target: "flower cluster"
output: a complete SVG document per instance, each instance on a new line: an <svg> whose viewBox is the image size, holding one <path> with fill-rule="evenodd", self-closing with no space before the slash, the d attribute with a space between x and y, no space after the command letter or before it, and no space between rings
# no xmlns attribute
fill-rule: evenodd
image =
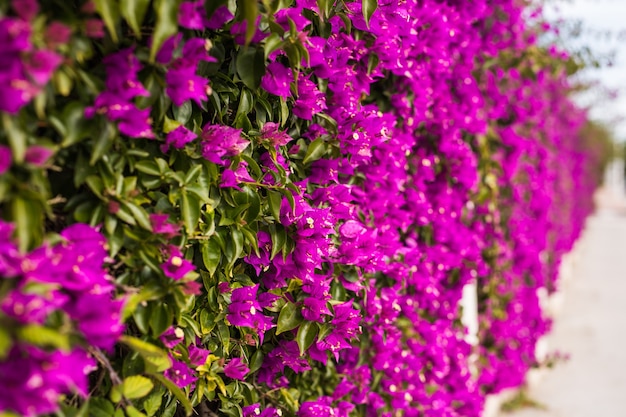
<svg viewBox="0 0 626 417"><path fill-rule="evenodd" d="M108 259L103 236L88 225L76 224L65 229L60 234L60 242L54 245L46 244L26 254L19 252L12 238L14 226L8 223L0 223L0 276L11 288L0 300L0 319L18 336L13 341L7 357L0 361L2 385L8 388L0 397L0 410L12 410L29 416L55 411L60 394L75 392L83 396L87 395L87 375L95 369L95 360L88 355L85 349L89 346L110 351L124 329L120 319L122 301L113 299L114 287L103 265ZM63 328L55 328L59 313L63 314L67 323ZM70 330L83 340L77 345L70 345ZM56 343L61 351L42 349L50 342ZM49 340L38 338L37 331L48 335Z"/></svg>
<svg viewBox="0 0 626 417"><path fill-rule="evenodd" d="M0 111L15 114L41 92L63 60L62 56L53 50L58 46L67 43L71 34L70 29L61 23L56 22L48 27L46 35L49 39L47 48L38 48L34 46L31 38L33 34L32 22L38 12L38 4L33 1L12 1L17 17L4 17L0 19L0 58L4 64L0 72Z"/></svg>
<svg viewBox="0 0 626 417"><path fill-rule="evenodd" d="M132 8L87 0L61 17L44 2L16 0L0 20L0 56L6 64L0 71L0 212L13 223L0 223L0 378L0 409L32 416L80 406L87 392L97 398L89 402L90 414L171 415L193 412L251 416L480 416L487 394L522 384L528 367L537 365L536 342L551 326L540 307L539 293L556 290L560 259L571 247L591 210L601 155L591 148L581 129L588 116L568 100L567 55L538 43L533 21L540 16L516 0L473 1L421 0L255 2L159 1ZM467 337L459 302L468 283L478 283L479 334ZM105 365L89 386L87 376L97 362ZM125 291L125 309L112 295Z"/></svg>

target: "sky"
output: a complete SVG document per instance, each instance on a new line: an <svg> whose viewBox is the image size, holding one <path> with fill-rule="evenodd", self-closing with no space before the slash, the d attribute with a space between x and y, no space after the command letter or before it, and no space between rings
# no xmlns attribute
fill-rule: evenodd
<svg viewBox="0 0 626 417"><path fill-rule="evenodd" d="M592 68L584 71L580 76L585 81L597 81L603 87L596 87L576 98L581 106L590 107L591 118L603 121L611 125L618 141L626 141L626 0L547 0L544 12L549 21L561 28L561 33L567 33L566 28L576 22L582 22L580 36L567 39L565 46L571 48L579 48L587 45L593 52L594 56L602 57L614 53L611 67L605 66L599 69ZM618 97L611 98L607 91L616 92Z"/></svg>

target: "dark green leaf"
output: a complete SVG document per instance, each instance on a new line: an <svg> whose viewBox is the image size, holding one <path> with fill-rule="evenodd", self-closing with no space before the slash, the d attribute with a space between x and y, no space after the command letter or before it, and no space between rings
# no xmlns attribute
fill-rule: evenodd
<svg viewBox="0 0 626 417"><path fill-rule="evenodd" d="M201 250L203 262L206 268L210 275L214 274L220 262L221 258L221 250L219 244L213 239L209 239L201 242Z"/></svg>
<svg viewBox="0 0 626 417"><path fill-rule="evenodd" d="M318 138L309 144L307 151L303 160L303 164L308 164L321 158L326 152L326 143L322 138Z"/></svg>
<svg viewBox="0 0 626 417"><path fill-rule="evenodd" d="M98 131L94 139L90 161L90 165L94 165L97 161L101 159L103 155L107 153L111 147L114 141L116 134L116 129L112 123L104 122L98 127Z"/></svg>
<svg viewBox="0 0 626 417"><path fill-rule="evenodd" d="M199 220L200 214L202 204L196 195L192 194L186 192L186 190L181 190L181 204L182 216L185 227L188 235L193 235Z"/></svg>
<svg viewBox="0 0 626 417"><path fill-rule="evenodd" d="M247 87L252 90L256 90L260 85L261 79L265 73L265 57L262 49L252 48L254 47L248 47L248 48L240 52L237 57L236 66L238 75Z"/></svg>
<svg viewBox="0 0 626 417"><path fill-rule="evenodd" d="M257 25L256 21L259 13L258 4L258 0L237 0L238 11L240 11L242 20L245 21L246 27L245 45L249 45L257 29Z"/></svg>
<svg viewBox="0 0 626 417"><path fill-rule="evenodd" d="M178 13L180 0L154 0L154 10L156 14L156 22L152 40L152 44L150 50L150 62L154 62L157 53L165 41L170 37L176 34L178 30Z"/></svg>
<svg viewBox="0 0 626 417"><path fill-rule="evenodd" d="M23 162L27 146L27 135L20 127L15 124L13 119L7 113L3 113L2 118L3 126L5 131L12 151L13 161L19 164Z"/></svg>
<svg viewBox="0 0 626 417"><path fill-rule="evenodd" d="M178 400L184 407L186 416L191 416L193 409L192 405L187 396L177 385L162 375L157 373L151 375L165 386Z"/></svg>
<svg viewBox="0 0 626 417"><path fill-rule="evenodd" d="M149 160L143 160L145 161L140 161L136 163L135 164L135 168L139 171L146 174L154 176L160 176L161 172L157 163L153 161Z"/></svg>
<svg viewBox="0 0 626 417"><path fill-rule="evenodd" d="M16 229L15 228L19 249L23 252L39 244L42 239L43 231L43 214L40 202L30 199L26 199L20 196L15 196L11 202L12 214Z"/></svg>
<svg viewBox="0 0 626 417"><path fill-rule="evenodd" d="M367 26L369 29L369 22L373 14L376 10L378 7L378 1L376 0L362 0L362 8L363 16L365 20Z"/></svg>
<svg viewBox="0 0 626 417"><path fill-rule="evenodd" d="M113 41L116 43L118 42L117 27L120 17L119 4L117 0L94 0L94 2L97 12L101 15Z"/></svg>
<svg viewBox="0 0 626 417"><path fill-rule="evenodd" d="M308 321L302 323L299 328L297 333L296 340L298 344L301 357L304 353L314 342L318 332L318 328L317 323Z"/></svg>
<svg viewBox="0 0 626 417"><path fill-rule="evenodd" d="M121 14L134 32L137 38L141 38L141 28L150 0L121 0Z"/></svg>
<svg viewBox="0 0 626 417"><path fill-rule="evenodd" d="M268 190L268 201L269 209L276 221L280 222L280 209L283 197L281 193L277 191Z"/></svg>
<svg viewBox="0 0 626 417"><path fill-rule="evenodd" d="M277 323L276 333L277 335L286 331L292 330L298 326L303 322L303 318L298 307L293 303L287 302L280 311Z"/></svg>
<svg viewBox="0 0 626 417"><path fill-rule="evenodd" d="M173 320L173 316L171 311L169 307L165 304L160 303L156 304L153 303L152 308L149 325L152 330L154 337L160 336L166 329L172 325Z"/></svg>
<svg viewBox="0 0 626 417"><path fill-rule="evenodd" d="M275 225L273 224L269 226L270 231L270 235L272 242L272 248L271 255L270 259L273 259L277 254L281 252L287 240L286 230L280 225Z"/></svg>

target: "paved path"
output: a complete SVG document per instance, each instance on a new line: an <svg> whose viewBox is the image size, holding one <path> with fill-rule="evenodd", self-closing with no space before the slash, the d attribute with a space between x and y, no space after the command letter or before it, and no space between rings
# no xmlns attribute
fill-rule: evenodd
<svg viewBox="0 0 626 417"><path fill-rule="evenodd" d="M571 359L567 362L558 364L554 369L546 371L538 382L532 385L529 392L531 398L544 405L547 409L526 409L510 413L500 413L501 417L626 417L626 199L623 180L620 175L621 166L615 166L607 176L608 185L597 193L598 210L588 221L586 229L580 242L581 246L572 276L562 284L562 303L555 320L552 334L548 337L549 349L570 353Z"/></svg>

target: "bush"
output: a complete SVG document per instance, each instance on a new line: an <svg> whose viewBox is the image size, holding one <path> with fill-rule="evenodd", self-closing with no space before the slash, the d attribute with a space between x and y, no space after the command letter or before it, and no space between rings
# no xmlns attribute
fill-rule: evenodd
<svg viewBox="0 0 626 417"><path fill-rule="evenodd" d="M560 257L570 248L591 209L591 196L603 156L581 132L587 116L568 100L567 55L535 43L537 32L524 20L525 8L510 0L464 4L454 1L377 2L283 1L13 0L0 2L0 110L2 117L0 139L0 257L0 410L10 415L121 416L227 415L232 416L480 415L486 394L521 383L527 368L535 365L534 342L549 327L538 306L537 288L554 289ZM464 285L477 281L481 326L477 347L467 343L459 305Z"/></svg>

